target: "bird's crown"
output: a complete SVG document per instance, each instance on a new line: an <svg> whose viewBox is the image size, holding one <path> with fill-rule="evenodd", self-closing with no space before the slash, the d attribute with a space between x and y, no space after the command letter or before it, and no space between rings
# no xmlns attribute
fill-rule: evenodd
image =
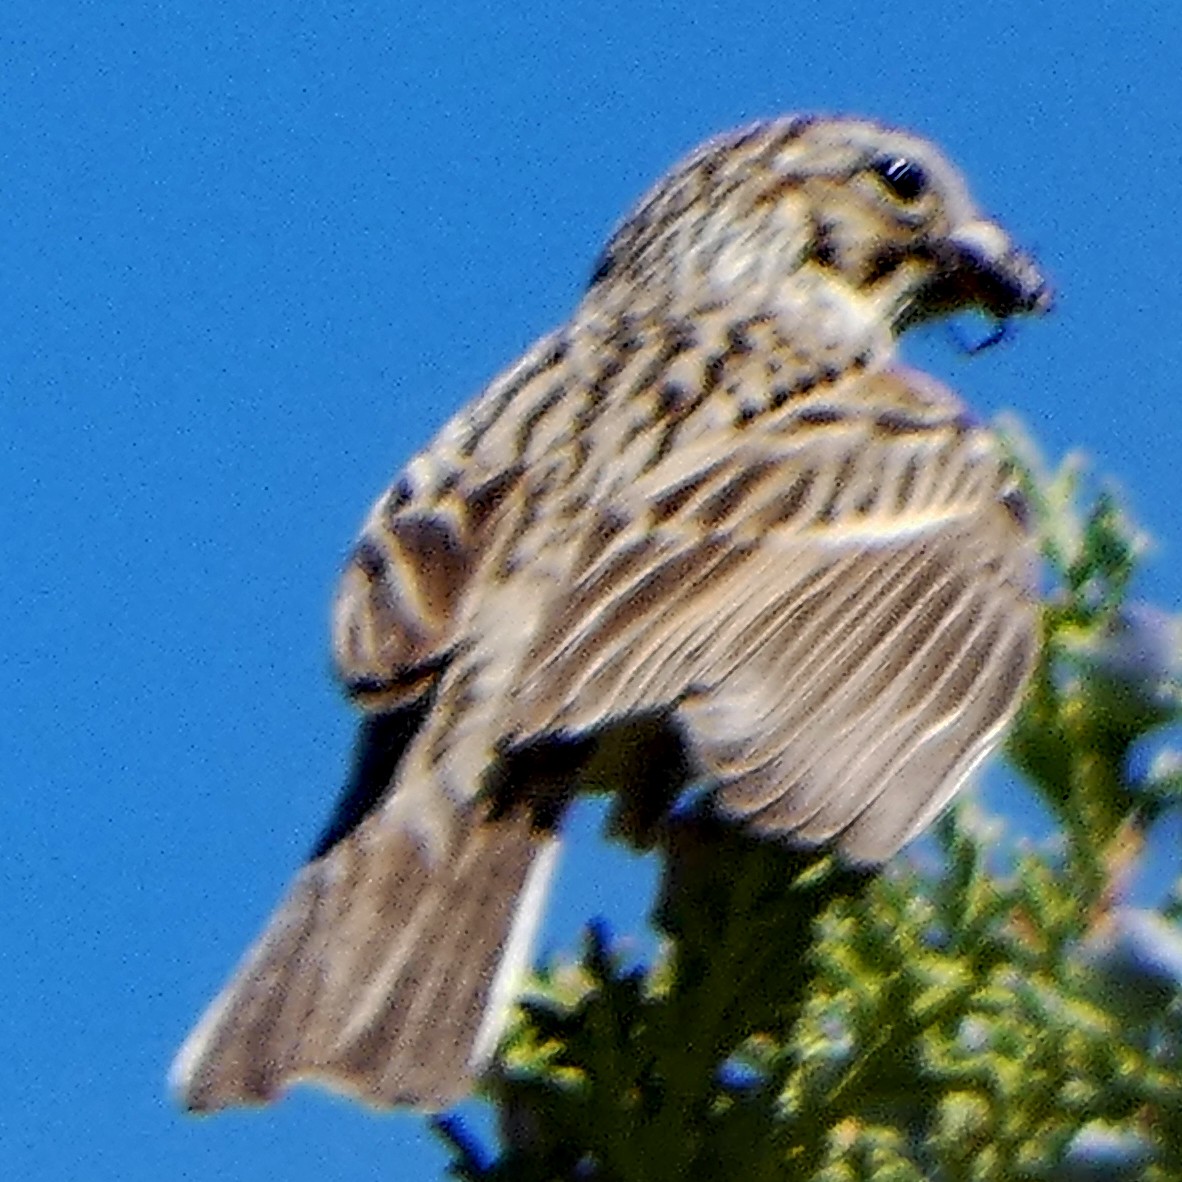
<svg viewBox="0 0 1182 1182"><path fill-rule="evenodd" d="M857 118L796 116L758 123L706 142L660 180L613 234L594 271L589 298L599 304L622 302L681 316L718 303L767 303L774 312L793 300L793 283L804 274L873 300L895 329L959 308L977 306L998 319L1046 307L1049 288L1030 259L1015 248L1002 228L979 214L959 173L933 145L915 135Z"/></svg>

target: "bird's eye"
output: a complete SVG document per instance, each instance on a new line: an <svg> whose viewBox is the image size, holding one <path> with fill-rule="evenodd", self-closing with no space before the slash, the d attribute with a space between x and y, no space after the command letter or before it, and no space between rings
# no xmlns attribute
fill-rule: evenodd
<svg viewBox="0 0 1182 1182"><path fill-rule="evenodd" d="M871 168L891 193L901 200L909 203L918 199L927 190L928 178L924 168L903 156L881 157L872 163Z"/></svg>

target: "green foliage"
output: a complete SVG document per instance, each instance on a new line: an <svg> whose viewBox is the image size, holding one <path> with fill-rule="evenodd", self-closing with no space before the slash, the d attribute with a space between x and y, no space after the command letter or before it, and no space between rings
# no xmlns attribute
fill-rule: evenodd
<svg viewBox="0 0 1182 1182"><path fill-rule="evenodd" d="M1156 826L1182 799L1182 759L1165 749L1138 778L1129 752L1164 724L1182 721L1176 621L1128 599L1143 540L1107 491L1081 511L1082 474L1074 460L1049 476L1019 437L1013 450L1041 529L1049 578L1043 660L1008 745L1009 759L1053 817L1059 836L1043 846L1002 840L1000 825L967 802L935 827L934 850L900 859L882 876L857 875L825 858L753 842L720 822L705 803L672 821L662 838L664 878L653 921L666 938L665 953L651 968L625 969L602 928L591 928L580 962L543 970L485 1089L500 1118L500 1152L484 1151L452 1120L436 1124L454 1151L453 1175L467 1179L811 1179L817 1182L1133 1178L1154 1182L1182 1178L1182 881L1160 913L1127 908L1124 893Z"/></svg>

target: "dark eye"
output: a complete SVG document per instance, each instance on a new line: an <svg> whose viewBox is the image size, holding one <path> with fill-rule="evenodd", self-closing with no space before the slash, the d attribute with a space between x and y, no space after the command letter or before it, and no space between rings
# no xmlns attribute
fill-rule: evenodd
<svg viewBox="0 0 1182 1182"><path fill-rule="evenodd" d="M871 168L890 191L903 202L912 202L918 199L927 188L928 180L926 173L920 165L904 157L883 157L872 163Z"/></svg>

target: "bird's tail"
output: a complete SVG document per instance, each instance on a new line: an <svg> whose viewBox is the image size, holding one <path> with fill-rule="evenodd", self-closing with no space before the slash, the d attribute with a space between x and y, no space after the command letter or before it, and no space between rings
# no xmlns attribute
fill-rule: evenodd
<svg viewBox="0 0 1182 1182"><path fill-rule="evenodd" d="M314 1080L378 1106L406 1105L435 1110L462 1096L495 1047L529 953L557 852L557 838L539 830L527 808L493 819L479 803L459 822L445 856L433 861L411 831L377 812L305 867L254 947L182 1046L169 1076L181 1102L193 1111L209 1111L233 1104L266 1102L293 1080Z"/></svg>

